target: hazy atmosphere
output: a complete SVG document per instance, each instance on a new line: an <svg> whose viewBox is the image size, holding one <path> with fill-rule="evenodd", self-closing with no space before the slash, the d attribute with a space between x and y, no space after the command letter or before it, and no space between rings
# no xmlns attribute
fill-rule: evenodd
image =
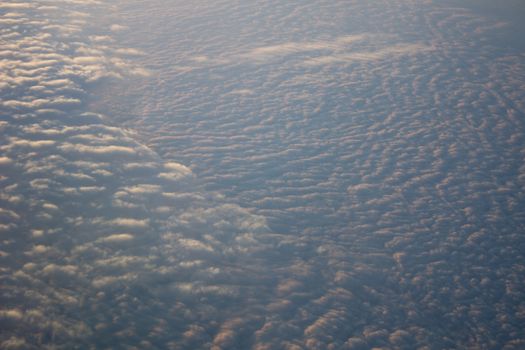
<svg viewBox="0 0 525 350"><path fill-rule="evenodd" d="M175 350L499 349L525 349L525 12L523 1L417 0L147 0L0 0L0 349L166 349Z"/></svg>

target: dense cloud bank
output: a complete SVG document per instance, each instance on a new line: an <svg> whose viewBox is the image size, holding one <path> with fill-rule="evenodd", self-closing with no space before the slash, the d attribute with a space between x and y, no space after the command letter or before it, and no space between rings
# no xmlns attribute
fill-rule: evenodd
<svg viewBox="0 0 525 350"><path fill-rule="evenodd" d="M200 1L192 2L156 0L148 2L43 1L0 3L0 237L0 348L281 349L438 349L447 348L518 349L525 346L525 238L525 152L525 53L502 47L487 38L505 25L461 9L409 1Z"/></svg>
<svg viewBox="0 0 525 350"><path fill-rule="evenodd" d="M139 51L118 47L111 37L89 33L90 14L108 10L108 6L94 2L32 2L28 3L0 3L3 19L1 36L2 44L1 156L0 229L2 237L0 256L2 263L1 276L0 345L1 349L138 347L181 348L180 340L214 342L208 334L226 332L229 319L247 314L245 299L271 287L272 281L264 285L266 264L250 268L278 239L270 232L263 217L253 215L236 205L226 204L214 195L200 193L194 183L192 171L180 163L163 161L153 150L137 141L133 132L113 125L108 117L86 111L85 100L89 89L102 81L146 72L129 63L128 55ZM220 310L219 306L240 298L237 307ZM206 320L200 327L198 320Z"/></svg>

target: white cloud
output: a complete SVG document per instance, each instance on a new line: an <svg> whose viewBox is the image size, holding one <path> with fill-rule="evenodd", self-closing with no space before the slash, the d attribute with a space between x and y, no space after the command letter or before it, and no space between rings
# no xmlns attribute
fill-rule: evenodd
<svg viewBox="0 0 525 350"><path fill-rule="evenodd" d="M126 187L122 189L128 193L133 194L153 194L161 192L162 188L161 186L152 184L140 184L132 186Z"/></svg>
<svg viewBox="0 0 525 350"><path fill-rule="evenodd" d="M55 145L56 141L52 140L34 140L36 141L22 139L14 138L12 138L9 147L21 147L36 148L40 148L49 147Z"/></svg>
<svg viewBox="0 0 525 350"><path fill-rule="evenodd" d="M96 288L100 288L111 287L111 286L122 282L123 283L129 283L135 280L137 277L134 273L130 273L120 276L108 276L97 278L96 278L92 281L92 285Z"/></svg>
<svg viewBox="0 0 525 350"><path fill-rule="evenodd" d="M314 66L335 64L344 63L351 63L357 61L372 61L386 59L390 59L396 56L417 54L426 51L432 50L432 48L424 45L416 44L399 44L383 48L373 51L351 52L350 53L321 56L305 60L303 64L307 66Z"/></svg>
<svg viewBox="0 0 525 350"><path fill-rule="evenodd" d="M121 234L115 234L105 237L99 239L98 241L106 243L113 243L128 242L133 240L134 236L130 234L123 233Z"/></svg>
<svg viewBox="0 0 525 350"><path fill-rule="evenodd" d="M333 40L323 41L323 40L307 42L291 42L275 45L258 47L242 55L243 58L258 60L267 60L272 58L305 52L326 51L338 51L345 50L347 46L353 43L365 40L369 36L363 35L350 35L337 38Z"/></svg>
<svg viewBox="0 0 525 350"><path fill-rule="evenodd" d="M34 5L30 3L16 2L0 2L0 8L12 10L29 9L34 7Z"/></svg>
<svg viewBox="0 0 525 350"><path fill-rule="evenodd" d="M63 143L58 148L65 152L85 154L100 155L122 155L126 154L128 155L132 155L137 153L136 149L126 146L111 145L105 146L94 146L81 144Z"/></svg>
<svg viewBox="0 0 525 350"><path fill-rule="evenodd" d="M113 226L123 227L134 228L147 228L149 225L149 219L144 219L124 218L117 218L104 222L106 223Z"/></svg>
<svg viewBox="0 0 525 350"><path fill-rule="evenodd" d="M10 309L4 310L6 309L0 309L0 318L5 318L13 320L21 320L23 316L23 312L17 309Z"/></svg>
<svg viewBox="0 0 525 350"><path fill-rule="evenodd" d="M78 191L82 193L95 193L102 192L106 190L106 187L102 186L81 186L77 188Z"/></svg>
<svg viewBox="0 0 525 350"><path fill-rule="evenodd" d="M122 25L116 24L112 24L110 27L111 31L117 32L126 30L127 29L129 28L127 27Z"/></svg>
<svg viewBox="0 0 525 350"><path fill-rule="evenodd" d="M214 251L213 248L209 245L199 241L192 239L179 239L178 242L182 248L193 250L207 251L212 252Z"/></svg>
<svg viewBox="0 0 525 350"><path fill-rule="evenodd" d="M13 163L13 160L7 157L2 156L1 158L0 156L0 166L4 166L9 165Z"/></svg>
<svg viewBox="0 0 525 350"><path fill-rule="evenodd" d="M42 269L42 272L47 275L52 275L61 274L66 275L70 277L75 275L77 272L77 267L73 265L63 265L49 264Z"/></svg>

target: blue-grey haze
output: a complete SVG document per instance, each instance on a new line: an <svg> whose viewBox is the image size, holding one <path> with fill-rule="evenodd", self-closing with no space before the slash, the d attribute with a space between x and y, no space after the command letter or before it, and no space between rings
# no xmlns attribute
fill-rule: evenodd
<svg viewBox="0 0 525 350"><path fill-rule="evenodd" d="M525 49L519 33L524 6L516 1L315 0L293 1L261 0L149 0L20 0L0 2L0 349L521 349L525 347Z"/></svg>

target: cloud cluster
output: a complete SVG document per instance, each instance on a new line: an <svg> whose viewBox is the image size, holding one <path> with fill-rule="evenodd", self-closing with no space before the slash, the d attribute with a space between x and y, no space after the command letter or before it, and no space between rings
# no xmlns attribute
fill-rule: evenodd
<svg viewBox="0 0 525 350"><path fill-rule="evenodd" d="M85 28L92 12L104 11L105 5L95 1L55 2L35 2L29 3L0 3L1 11L16 11L5 17L17 19L17 25L2 23L1 109L2 113L0 149L1 188L0 195L1 271L0 348L11 349L135 346L164 348L175 347L173 340L187 339L190 343L216 330L215 344L226 344L216 324L226 322L222 329L234 324L229 321L248 301L239 304L238 309L220 312L215 301L221 298L231 299L256 293L260 283L244 265L250 259L261 259L262 252L273 247L277 238L271 234L263 217L254 215L239 206L227 204L212 194L201 194L195 184L191 169L177 162L164 162L155 151L138 141L134 132L112 125L108 117L86 111L86 100L93 83L105 77L117 77L138 72L123 58L139 54L137 50L117 47L112 38ZM204 326L195 325L194 320L199 317L209 320ZM124 31L124 26L112 25L109 31Z"/></svg>
<svg viewBox="0 0 525 350"><path fill-rule="evenodd" d="M142 18L138 13L145 10L138 5L127 7L128 25L142 39L157 31L159 40L136 43L152 54L138 59L158 70L158 74L137 84L133 91L108 101L106 105L129 105L127 121L144 131L151 147L164 157L189 165L208 190L216 190L265 216L273 230L284 234L275 245L280 264L274 266L275 287L267 295L267 306L256 314L266 316L249 345L234 342L243 338L229 327L220 328L225 348L256 348L325 349L497 347L519 348L525 334L516 325L523 322L520 287L523 276L523 239L519 236L524 227L523 158L524 72L523 53L493 40L505 25L500 19L484 18L468 9L437 4L403 1L307 1L300 4L256 1L211 3L199 2L198 10L178 2L170 7L149 7ZM216 246L202 239L178 243L207 256L214 254ZM154 15L162 24L142 31L137 23ZM130 96L145 98L130 102ZM144 93L155 89L155 96Z"/></svg>

